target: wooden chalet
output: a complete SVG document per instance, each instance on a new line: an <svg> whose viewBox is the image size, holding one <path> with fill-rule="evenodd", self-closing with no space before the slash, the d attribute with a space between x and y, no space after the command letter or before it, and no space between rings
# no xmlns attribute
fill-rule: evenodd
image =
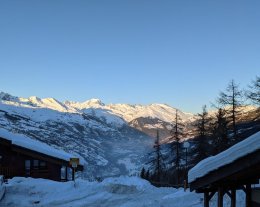
<svg viewBox="0 0 260 207"><path fill-rule="evenodd" d="M253 184L258 184L260 177L260 131L247 139L235 145L223 152L215 156L206 159L202 161L189 171L189 177L190 191L194 190L198 193L204 193L204 207L209 207L209 202L216 193L218 194L218 207L223 207L223 196L226 194L231 198L231 207L236 207L236 190L243 190L246 196L245 207L260 207L260 188L252 188Z"/></svg>
<svg viewBox="0 0 260 207"><path fill-rule="evenodd" d="M70 179L74 179L74 174L74 170L70 164L70 157L74 157L62 151L53 148L46 144L29 138L24 136L20 135L13 134L2 129L0 131L0 175L4 175L5 178L11 178L17 176L49 179L57 181L66 181ZM76 171L83 171L83 167L80 163L75 170Z"/></svg>

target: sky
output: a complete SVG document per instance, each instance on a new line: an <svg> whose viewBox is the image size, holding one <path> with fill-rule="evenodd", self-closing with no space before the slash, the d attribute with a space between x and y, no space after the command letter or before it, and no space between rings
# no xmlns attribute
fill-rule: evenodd
<svg viewBox="0 0 260 207"><path fill-rule="evenodd" d="M21 97L37 96L42 98L53 97L61 101L69 100L84 101L93 98L99 98L105 103L119 103L140 104L165 103L184 111L198 113L204 104L208 105L215 101L220 91L224 91L231 78L238 82L241 88L245 88L255 77L260 75L260 0L180 0L84 0L42 0L1 0L0 5L0 90Z"/></svg>

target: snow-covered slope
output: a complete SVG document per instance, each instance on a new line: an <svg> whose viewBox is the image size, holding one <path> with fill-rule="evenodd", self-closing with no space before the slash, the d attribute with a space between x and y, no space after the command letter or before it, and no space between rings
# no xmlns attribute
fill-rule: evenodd
<svg viewBox="0 0 260 207"><path fill-rule="evenodd" d="M56 112L60 112L70 114L88 115L102 120L109 124L120 126L127 124L151 136L154 136L154 130L158 128L162 131L162 138L168 137L171 126L174 122L176 113L176 109L166 104L135 105L125 104L111 104L105 105L100 99L92 99L81 103L70 101L61 102L53 98L46 98L42 99L35 96L27 98L19 98L6 93L0 92L0 100L1 108L6 111L22 114L39 121L54 120L61 119L61 113L57 114ZM186 125L195 120L195 116L190 113L186 113L178 110L179 115L183 123Z"/></svg>
<svg viewBox="0 0 260 207"><path fill-rule="evenodd" d="M92 99L83 103L67 101L64 104L69 107L73 107L75 110L82 111L86 113L95 113L95 115L100 116L106 117L107 121L111 119L108 115L112 114L120 118L126 122L131 126L149 135L150 136L154 137L158 128L160 131L160 135L162 139L170 137L170 131L175 121L176 109L166 104L159 104L141 105L119 104L111 104L105 105L101 100L97 99ZM178 109L178 114L181 120L185 127L189 127L189 124L193 122L196 118L196 116L190 113L183 112ZM114 121L114 123L120 121L120 120ZM106 111L105 115L102 111Z"/></svg>
<svg viewBox="0 0 260 207"><path fill-rule="evenodd" d="M176 109L166 104L158 104L142 105L138 104L134 105L126 104L111 104L105 105L101 100L97 99L91 99L91 100L83 102L84 103L76 102L66 101L63 103L67 106L73 107L74 108L80 110L91 108L99 108L111 111L112 112L116 115L122 117L125 121L130 122L136 119L141 117L146 118L156 118L161 120L165 122L174 122L175 119ZM190 113L187 113L179 111L179 114L183 122L192 121L194 120L194 115Z"/></svg>
<svg viewBox="0 0 260 207"><path fill-rule="evenodd" d="M140 105L118 104L112 104L106 105L98 99L92 99L82 103L69 101L61 102L53 98L39 98L35 96L27 98L16 97L6 93L0 92L0 127L13 132L23 134L29 137L43 142L73 154L75 153L84 158L87 164L86 169L85 176L105 177L110 175L133 174L138 173L141 167L146 161L146 154L152 149L153 140L150 136L154 136L157 128L159 127L161 138L168 137L175 117L176 109L165 104L153 104L145 106ZM183 123L190 123L194 118L193 114L179 112Z"/></svg>
<svg viewBox="0 0 260 207"><path fill-rule="evenodd" d="M89 108L81 110L65 104L51 98L46 99L42 99L34 97L26 98L20 98L12 96L8 94L0 93L0 127L13 132L23 134L33 139L39 140L57 148L62 149L69 153L76 154L84 158L87 164L83 176L90 177L105 177L113 175L130 174L135 174L140 171L140 167L145 163L145 156L152 146L152 139L146 135L128 125L122 118L115 115L110 111L102 108L94 109Z"/></svg>

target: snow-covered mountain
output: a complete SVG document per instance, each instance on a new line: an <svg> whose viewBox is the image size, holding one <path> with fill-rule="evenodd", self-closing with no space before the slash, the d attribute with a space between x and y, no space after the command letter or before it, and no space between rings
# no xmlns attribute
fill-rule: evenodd
<svg viewBox="0 0 260 207"><path fill-rule="evenodd" d="M12 96L6 93L0 92L0 98L6 105L38 109L50 109L57 112L81 114L97 117L103 120L109 124L120 126L125 124L129 124L131 126L152 136L155 134L155 129L158 129L164 132L160 134L162 139L170 135L164 131L171 131L172 125L175 121L176 109L166 104L135 105L125 104L111 104L105 105L101 100L97 99L91 99L87 101L83 102L77 102L69 101L61 102L53 98L46 98L42 99L35 96L27 98L21 98ZM195 115L178 110L179 115L182 121L185 125L194 121L195 119ZM42 119L56 119L56 117L51 118L49 114L44 114L39 115L38 117L38 113L35 118Z"/></svg>
<svg viewBox="0 0 260 207"><path fill-rule="evenodd" d="M98 99L92 99L82 103L69 101L61 102L53 98L39 98L34 96L27 98L16 97L6 93L0 92L0 127L4 128L8 130L26 135L34 139L40 140L56 147L64 149L65 151L77 153L86 159L87 163L85 175L89 177L93 175L102 177L123 174L134 174L140 170L140 166L146 162L146 154L152 149L153 141L151 136L155 135L156 128L159 128L163 139L168 136L175 118L176 109L164 104L153 104L145 106L140 105L118 104L111 104L107 105L103 103ZM194 121L194 115L188 113L178 112L184 124Z"/></svg>
<svg viewBox="0 0 260 207"><path fill-rule="evenodd" d="M39 98L35 96L27 98L17 97L6 93L0 92L0 127L14 132L24 134L32 138L48 143L48 144L74 154L76 153L84 158L88 164L85 168L85 174L88 178L94 175L97 177L104 177L113 175L134 174L140 171L140 167L147 162L146 153L151 152L155 135L158 128L162 142L166 143L170 142L171 132L175 119L177 109L165 104L136 105L124 104L104 104L100 99L92 99L81 103L70 101L61 102L53 98ZM193 124L196 119L196 115L178 110L178 114L184 127L186 138L192 137L194 128ZM248 116L253 116L252 107L242 111ZM210 112L211 115L216 112Z"/></svg>

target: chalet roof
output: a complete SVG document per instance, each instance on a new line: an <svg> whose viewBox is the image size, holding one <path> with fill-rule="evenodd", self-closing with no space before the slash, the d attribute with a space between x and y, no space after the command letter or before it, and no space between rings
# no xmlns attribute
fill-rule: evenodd
<svg viewBox="0 0 260 207"><path fill-rule="evenodd" d="M214 171L222 167L234 162L239 159L247 155L257 151L260 151L260 132L255 133L255 134L240 142L226 150L214 156L205 159L200 162L188 172L188 179L189 183L193 182L199 178L201 178Z"/></svg>
<svg viewBox="0 0 260 207"><path fill-rule="evenodd" d="M77 157L79 156L72 155L62 150L58 149L55 148L45 143L41 142L37 140L34 140L24 135L18 134L8 131L4 129L0 129L0 138L11 141L12 144L20 147L24 148L41 153L55 158L58 158L65 161L70 161L70 158ZM83 165L84 163L84 161L81 157L80 159L80 164Z"/></svg>

